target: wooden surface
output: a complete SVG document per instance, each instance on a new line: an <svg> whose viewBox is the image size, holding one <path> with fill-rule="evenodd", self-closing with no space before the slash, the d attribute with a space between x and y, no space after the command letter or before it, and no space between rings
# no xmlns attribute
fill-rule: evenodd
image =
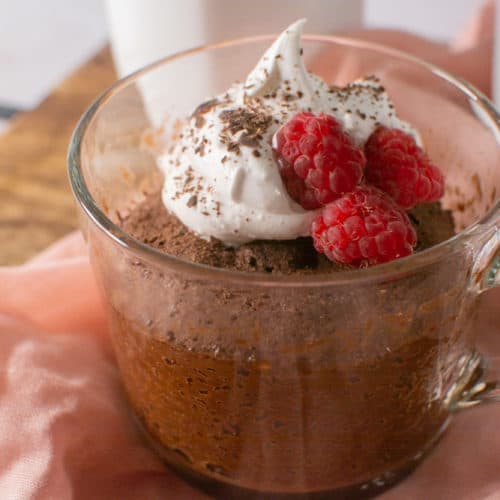
<svg viewBox="0 0 500 500"><path fill-rule="evenodd" d="M21 263L51 243L77 226L76 210L66 173L66 154L71 134L80 116L96 97L116 79L109 49L103 50L63 82L33 111L16 116L8 130L0 138L0 265Z"/></svg>

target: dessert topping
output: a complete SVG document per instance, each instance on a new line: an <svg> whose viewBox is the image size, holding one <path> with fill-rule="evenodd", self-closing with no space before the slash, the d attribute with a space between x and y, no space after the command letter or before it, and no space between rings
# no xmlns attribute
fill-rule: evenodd
<svg viewBox="0 0 500 500"><path fill-rule="evenodd" d="M352 191L361 181L366 161L363 152L359 147L355 146L350 138L342 129L341 125L333 116L322 113L315 115L309 112L303 112L297 114L282 127L278 131L274 137L274 147L281 176L291 198L304 208L309 210L318 208L336 199L345 193Z"/></svg>
<svg viewBox="0 0 500 500"><path fill-rule="evenodd" d="M415 136L418 143L418 133L408 124L398 118L387 93L375 77L358 80L343 88L331 87L319 77L307 72L300 43L304 19L289 26L268 49L244 83L235 83L224 92L200 105L180 130L179 139L174 146L157 160L164 174L162 197L165 207L193 232L204 239L215 238L229 245L238 245L255 240L288 240L310 235L310 226L317 213L300 205L300 197L289 195L291 176L285 184L277 166L272 146L272 140L278 130L295 114L305 112L331 114L349 137L352 147L347 145L349 141L343 135L339 148L355 159L352 169L334 168L328 159L321 160L326 166L325 173L311 175L310 181L317 198L314 204L302 201L309 208L338 196L359 180L359 165L363 164L361 152L356 152L355 147L361 148L378 125L401 129ZM336 137L340 137L340 129L336 129ZM315 156L312 151L308 155Z"/></svg>
<svg viewBox="0 0 500 500"><path fill-rule="evenodd" d="M389 129L385 127L378 127L370 137L365 146L365 152L367 160L366 177L368 182L378 187L389 195L403 208L409 209L420 203L438 201L444 194L444 178L439 168L432 163L424 151L416 143L413 137L398 129Z"/></svg>
<svg viewBox="0 0 500 500"><path fill-rule="evenodd" d="M361 186L324 207L321 213L312 223L312 235L315 247L317 251L324 254L331 260L343 263L364 266L382 263L411 254L416 243L416 231L407 215L388 195L373 186Z"/></svg>

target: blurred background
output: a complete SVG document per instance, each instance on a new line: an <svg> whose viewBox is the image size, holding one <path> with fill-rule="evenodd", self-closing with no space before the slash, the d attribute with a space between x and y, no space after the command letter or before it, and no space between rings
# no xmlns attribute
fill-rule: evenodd
<svg viewBox="0 0 500 500"><path fill-rule="evenodd" d="M0 127L5 126L5 120L14 109L32 109L65 76L91 56L106 43L109 33L106 11L111 9L114 23L120 14L116 9L125 9L134 3L142 7L158 2L151 0L84 0L21 0L14 2L10 0L0 0L0 65L2 69L0 81L0 105L3 109L3 119ZM361 8L362 23L370 27L381 27L403 29L438 40L450 40L480 4L480 0L392 0L366 0ZM180 0L163 0L172 13L170 17L176 17L175 11L184 3ZM207 39L224 38L223 29L219 28L207 34ZM221 5L226 4L224 8L236 2L225 0L214 0ZM331 23L335 28L335 18L340 16L331 11ZM357 1L343 2L352 10ZM200 13L189 11L188 16L199 17ZM356 15L348 23L348 27L355 23ZM284 6L290 0L277 0ZM190 45L188 36L184 43L185 48ZM165 19L165 30L172 29ZM233 24L233 32L238 33L238 26ZM183 45L183 40L179 40L180 49ZM265 26L265 18L261 24Z"/></svg>

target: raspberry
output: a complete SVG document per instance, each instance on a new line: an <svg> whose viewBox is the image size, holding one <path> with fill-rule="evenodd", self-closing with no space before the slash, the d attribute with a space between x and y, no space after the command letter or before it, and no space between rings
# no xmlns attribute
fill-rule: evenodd
<svg viewBox="0 0 500 500"><path fill-rule="evenodd" d="M307 210L316 209L338 198L345 193L353 190L359 183L362 178L366 161L363 151L354 145L334 117L321 113L317 115L307 112L301 112L292 117L276 134L273 143L281 177L291 198Z"/></svg>
<svg viewBox="0 0 500 500"><path fill-rule="evenodd" d="M391 196L401 207L408 209L420 203L436 201L444 195L444 178L439 168L432 164L425 152L419 147L411 136L400 130L379 127L372 133L365 146L365 154L367 159L366 174L367 181L376 186Z"/></svg>
<svg viewBox="0 0 500 500"><path fill-rule="evenodd" d="M326 255L330 260L348 264L356 264L361 266L382 263L411 254L416 243L416 232L407 215L391 198L377 188L370 186L361 186L324 207L321 214L313 222L311 231L315 247L317 251Z"/></svg>

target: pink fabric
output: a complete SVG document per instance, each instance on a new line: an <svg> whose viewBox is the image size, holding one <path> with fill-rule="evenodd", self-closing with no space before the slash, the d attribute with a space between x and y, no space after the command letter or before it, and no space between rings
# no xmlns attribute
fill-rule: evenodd
<svg viewBox="0 0 500 500"><path fill-rule="evenodd" d="M45 499L49 500L203 498L171 474L147 447L138 433L129 414L106 336L105 319L82 239L79 234L72 234L22 267L0 269L0 500Z"/></svg>
<svg viewBox="0 0 500 500"><path fill-rule="evenodd" d="M144 443L129 415L106 334L105 319L81 236L73 233L23 266L0 269L0 499L112 500L117 499L198 499L205 498L170 473ZM448 433L433 453L410 478L380 498L386 499L500 500L500 406L491 405L459 414ZM472 26L463 45L457 42L452 49L404 34L387 31L362 32L355 35L400 47L437 62L471 80L488 92L492 31L489 16L482 14ZM494 312L500 296L496 289L486 297L490 312L484 315L480 327L483 351L500 365L500 322Z"/></svg>

